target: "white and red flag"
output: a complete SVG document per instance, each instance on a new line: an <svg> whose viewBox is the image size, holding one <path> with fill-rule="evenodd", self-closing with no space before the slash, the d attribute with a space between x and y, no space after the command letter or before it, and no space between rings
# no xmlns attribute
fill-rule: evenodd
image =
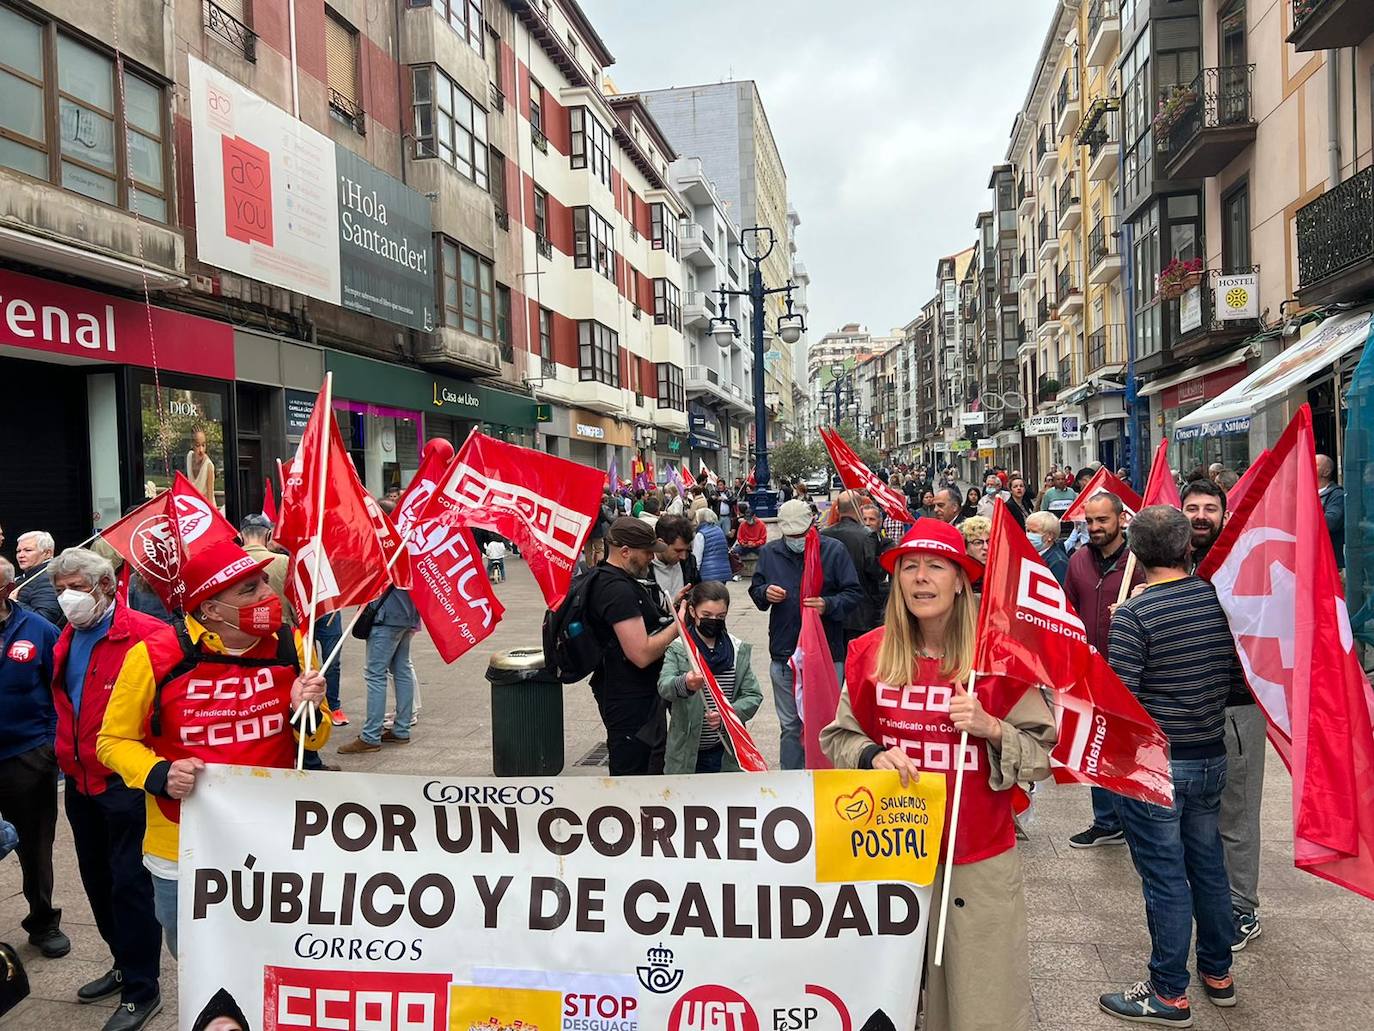
<svg viewBox="0 0 1374 1031"><path fill-rule="evenodd" d="M682 464L680 469L679 476L680 481L683 492L687 489L697 486L697 480L693 475L688 465Z"/></svg>
<svg viewBox="0 0 1374 1031"><path fill-rule="evenodd" d="M1261 459L1247 489L1197 573L1212 581L1227 616L1247 681L1268 722L1269 738L1291 772L1295 866L1374 899L1374 693L1360 666L1327 528L1318 495L1310 409L1304 404L1270 452Z"/></svg>
<svg viewBox="0 0 1374 1031"><path fill-rule="evenodd" d="M399 540L390 522L364 488L344 446L324 391L320 392L296 453L284 470L283 490L273 538L291 554L291 572L286 586L302 623L310 622L312 596L315 616L373 600L394 582L388 570L388 560ZM317 561L318 544L319 591L312 591L312 577ZM324 504L320 506L321 475L324 487ZM401 559L393 573L403 568ZM403 579L397 586L409 586Z"/></svg>
<svg viewBox="0 0 1374 1031"><path fill-rule="evenodd" d="M820 431L822 439L844 485L847 490L863 490L870 494L888 517L897 518L909 524L915 522L915 517L907 510L905 497L873 474L836 430L823 427Z"/></svg>
<svg viewBox="0 0 1374 1031"><path fill-rule="evenodd" d="M1087 640L1084 624L1067 599L1062 588L1000 500L995 504L979 615L974 664L975 670L1049 687L1054 692L1058 741L1051 754L1056 781L1089 783L1131 798L1166 806L1172 805L1173 791L1167 738L1102 656Z"/></svg>
<svg viewBox="0 0 1374 1031"><path fill-rule="evenodd" d="M101 532L101 538L125 559L129 567L141 577L171 611L179 610L184 592L179 573L189 555L210 545L237 538L237 531L220 513L181 473L176 472L172 485Z"/></svg>
<svg viewBox="0 0 1374 1031"><path fill-rule="evenodd" d="M1097 470L1071 505L1060 517L1064 522L1086 520L1085 507L1088 501L1095 496L1104 493L1109 493L1118 497L1129 516L1133 516L1144 506L1141 497L1126 483L1112 473L1105 466Z"/></svg>
<svg viewBox="0 0 1374 1031"><path fill-rule="evenodd" d="M490 634L505 612L495 595L469 528L449 525L439 520L418 518L436 492L453 457L453 445L440 437L426 443L419 470L399 499L393 518L398 532L406 539L412 568L411 597L439 653L446 663L451 663Z"/></svg>
<svg viewBox="0 0 1374 1031"><path fill-rule="evenodd" d="M680 638L687 649L692 666L704 679L709 705L721 714L721 732L742 772L767 772L767 764L744 724L719 686L686 627L680 610L674 610L674 616L677 622Z"/></svg>
<svg viewBox="0 0 1374 1031"><path fill-rule="evenodd" d="M1142 508L1157 505L1167 505L1181 510L1182 504L1179 489L1168 460L1168 437L1160 441L1155 453L1142 501Z"/></svg>
<svg viewBox="0 0 1374 1031"><path fill-rule="evenodd" d="M566 594L574 567L599 514L605 476L597 469L475 433L469 436L418 518L422 520L435 519L446 525L487 528L514 542L527 562L549 608L557 608Z"/></svg>
<svg viewBox="0 0 1374 1031"><path fill-rule="evenodd" d="M828 640L818 610L802 605L800 629L796 648L789 662L794 674L794 691L798 713L802 715L804 749L807 769L831 769L832 765L820 746L820 731L834 719L840 696L840 689ZM800 587L800 601L820 596L823 584L818 530L813 526L806 534L803 571Z"/></svg>

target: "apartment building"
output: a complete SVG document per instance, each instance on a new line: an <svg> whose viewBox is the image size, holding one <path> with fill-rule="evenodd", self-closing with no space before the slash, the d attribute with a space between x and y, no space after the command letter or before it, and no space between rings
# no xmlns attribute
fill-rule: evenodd
<svg viewBox="0 0 1374 1031"><path fill-rule="evenodd" d="M795 287L792 298L792 310L802 319L800 339L791 346L795 431L803 440L817 439L817 426L815 419L815 409L812 403L809 376L809 289L811 280L808 269L800 255L798 239L801 220L796 208L789 203L787 215L789 227L788 242L791 264L791 280Z"/></svg>
<svg viewBox="0 0 1374 1031"><path fill-rule="evenodd" d="M2 366L18 400L1 416L16 434L37 423L53 428L0 471L29 485L8 516L73 543L170 478L201 431L217 469L216 500L234 519L261 506L264 481L296 445L325 372L332 372L337 425L369 490L407 482L428 436L461 442L473 428L601 467L639 454L662 463L688 447L679 222L688 211L668 180L676 153L639 99L608 94L602 84L613 57L575 0L439 0L399 4L384 18L365 0L296 0L293 24L279 2L240 0L115 5L1 0L0 31L15 44L0 61L15 106L0 117L0 291L34 308L36 329L4 330ZM100 326L100 341L70 327Z"/></svg>
<svg viewBox="0 0 1374 1031"><path fill-rule="evenodd" d="M756 84L752 80L644 91L639 94L674 146L683 153L698 156L744 233L744 248L757 255L767 253L761 267L766 287L784 287L792 272L792 254L788 239L790 226L786 173ZM765 365L765 403L769 411L769 442L785 440L795 423L796 403L805 397L795 389L792 347L775 335L776 320L785 310L783 299L778 294L766 299L765 343L768 353L777 356ZM747 231L756 226L772 231L757 237Z"/></svg>

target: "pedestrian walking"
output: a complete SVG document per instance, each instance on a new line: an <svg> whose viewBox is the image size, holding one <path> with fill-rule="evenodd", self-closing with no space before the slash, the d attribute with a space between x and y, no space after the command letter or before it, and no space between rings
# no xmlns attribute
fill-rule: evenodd
<svg viewBox="0 0 1374 1031"><path fill-rule="evenodd" d="M837 496L831 510L838 520L821 531L822 536L839 541L845 548L854 566L862 592L861 601L845 619L846 632L851 642L881 624L887 574L877 559L880 550L878 537L861 523L860 503L855 493L845 490Z"/></svg>
<svg viewBox="0 0 1374 1031"><path fill-rule="evenodd" d="M769 613L770 677L775 708L779 722L781 767L788 770L805 768L801 718L795 694L794 673L789 661L796 650L801 627L801 588L807 533L812 529L813 515L805 501L794 498L779 507L778 525L783 537L767 543L760 551L749 590L756 607ZM806 599L805 605L820 612L837 678L843 684L847 638L845 619L862 601L863 595L855 568L844 546L838 541L823 536L819 539L822 586L819 596Z"/></svg>
<svg viewBox="0 0 1374 1031"><path fill-rule="evenodd" d="M0 817L13 825L18 835L18 854L27 913L20 923L29 940L48 959L58 959L70 951L70 941L60 928L62 911L53 906L54 880L52 854L56 828L58 771L54 748L56 718L51 690L54 648L60 632L39 613L10 602L15 586L15 568L0 557Z"/></svg>
<svg viewBox="0 0 1374 1031"><path fill-rule="evenodd" d="M405 745L410 742L417 687L417 679L410 653L411 643L420 626L420 618L409 591L391 585L375 603L375 616L366 640L364 671L366 690L366 714L359 737L337 749L342 756L378 752L384 744ZM392 727L383 727L387 711L387 690L388 674L393 686L395 703Z"/></svg>
<svg viewBox="0 0 1374 1031"><path fill-rule="evenodd" d="M710 694L704 690L704 677L693 670L686 645L680 638L668 646L658 681L658 693L670 706L664 770L666 774L736 772L740 769L733 754L723 746L721 727L721 714ZM719 581L704 581L693 588L686 601L686 624L700 655L741 721L748 723L763 701L762 691L751 664L752 646L727 630L730 595L728 588Z"/></svg>
<svg viewBox="0 0 1374 1031"><path fill-rule="evenodd" d="M1021 861L1016 845L1011 791L1019 783L1043 779L1050 774L1049 751L1056 739L1054 718L1039 689L980 676L975 694L966 691L973 659L977 612L971 583L982 576L982 566L967 555L960 532L936 520L920 520L882 560L894 580L882 626L855 642L849 651L846 680L834 722L821 731L821 745L836 767L897 770L904 784L914 775L945 774L948 784L945 825L948 829L954 802L953 761L963 730L969 737L952 871L944 866L945 846L938 843L941 860L931 897L940 898L944 877L952 877L944 964L928 963L924 1027L952 1031L992 1028L1029 1029L1032 1017L1027 917ZM927 953L934 949L938 920L929 920Z"/></svg>
<svg viewBox="0 0 1374 1031"><path fill-rule="evenodd" d="M709 508L703 507L695 510L693 517L695 522L695 533L691 550L698 567L700 579L704 581L729 581L733 575L729 558L729 546L724 532L719 525L717 514Z"/></svg>
<svg viewBox="0 0 1374 1031"><path fill-rule="evenodd" d="M115 569L107 559L85 548L69 548L54 558L47 570L69 621L54 648L52 694L57 716L55 755L65 777L64 806L71 829L78 870L99 934L110 951L113 963L109 971L75 989L78 1003L93 1003L118 995L119 1005L103 1025L103 1031L138 1031L162 1009L159 978L162 937L155 910L151 876L143 864L142 846L146 825L145 792L130 787L97 759L97 740L110 698L110 691L131 648L167 626L159 618L136 611L117 598Z"/></svg>
<svg viewBox="0 0 1374 1031"><path fill-rule="evenodd" d="M506 580L505 567L505 561L507 550L505 540L498 537L488 541L484 547L489 580L494 583L502 583Z"/></svg>
<svg viewBox="0 0 1374 1031"><path fill-rule="evenodd" d="M1170 740L1174 804L1166 808L1119 795L1116 805L1142 886L1152 947L1148 977L1123 991L1100 996L1103 1011L1130 1021L1187 1026L1193 1021L1186 992L1189 982L1188 963L1195 922L1197 969L1206 995L1216 1006L1235 1006L1236 992L1231 972L1234 931L1230 890L1219 823L1220 798L1226 780L1225 709L1236 661L1233 637L1213 586L1188 572L1190 520L1170 506L1152 506L1137 514L1131 523L1130 548L1145 572L1146 590L1115 609L1110 632L1109 663Z"/></svg>

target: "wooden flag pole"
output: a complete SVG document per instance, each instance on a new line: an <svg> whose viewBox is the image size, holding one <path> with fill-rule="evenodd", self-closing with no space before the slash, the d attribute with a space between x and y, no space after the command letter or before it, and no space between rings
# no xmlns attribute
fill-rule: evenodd
<svg viewBox="0 0 1374 1031"><path fill-rule="evenodd" d="M954 859L955 843L965 771L965 755L969 736L966 730L961 732L955 770L955 785L947 834L946 854L944 860L943 881L934 962L937 966L942 965ZM970 671L968 693L974 696L977 672Z"/></svg>
<svg viewBox="0 0 1374 1031"><path fill-rule="evenodd" d="M1132 552L1128 557L1116 602L1117 606L1121 604L1128 598L1131 588L1131 584L1136 570L1137 558Z"/></svg>
<svg viewBox="0 0 1374 1031"><path fill-rule="evenodd" d="M327 372L320 400L323 406L319 446L321 451L319 462L314 549L311 574L311 594L306 636L303 668L307 672L311 671L313 663L317 605L319 599L321 562L323 553L322 532L326 506L329 456L332 443L332 372ZM296 770L303 769L305 738L305 723L301 722L299 729ZM298 721L306 705L303 701L295 713Z"/></svg>

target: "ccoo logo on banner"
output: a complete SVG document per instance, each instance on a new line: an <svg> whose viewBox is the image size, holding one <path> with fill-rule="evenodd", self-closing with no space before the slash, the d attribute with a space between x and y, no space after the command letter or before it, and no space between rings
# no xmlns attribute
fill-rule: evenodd
<svg viewBox="0 0 1374 1031"><path fill-rule="evenodd" d="M943 830L945 779L927 774L903 790L894 772L836 770L661 780L551 779L466 780L343 774L325 780L282 771L212 765L182 809L180 895L180 1027L186 1030L236 1006L254 1029L350 1031L731 1031L891 1029L914 1026L931 890Z"/></svg>

